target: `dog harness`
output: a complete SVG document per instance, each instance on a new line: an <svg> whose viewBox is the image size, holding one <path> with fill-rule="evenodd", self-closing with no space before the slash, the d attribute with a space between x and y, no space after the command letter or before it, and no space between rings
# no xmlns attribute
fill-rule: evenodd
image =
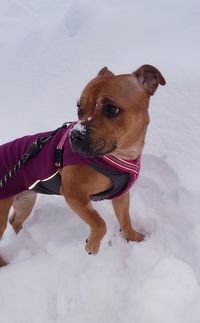
<svg viewBox="0 0 200 323"><path fill-rule="evenodd" d="M51 137L52 132L39 133L34 135L29 135L15 140L0 146L0 178L2 178L19 160L33 145L33 143L43 138L52 137L43 146L41 150L30 159L6 182L4 186L0 188L0 199L10 197L28 189L39 193L60 195L61 179L60 171L62 167L72 165L89 166L111 179L112 187L104 191L91 196L91 200L98 201L104 199L111 199L127 192L134 183L138 177L140 169L140 156L135 160L125 160L109 155L98 157L86 157L77 152L72 151L69 139L70 130L77 122L71 122L68 128L61 128L53 133Z"/></svg>

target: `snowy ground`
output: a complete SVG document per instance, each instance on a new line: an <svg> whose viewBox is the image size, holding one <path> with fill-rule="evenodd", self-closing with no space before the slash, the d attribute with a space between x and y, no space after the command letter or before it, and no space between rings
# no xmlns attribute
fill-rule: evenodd
<svg viewBox="0 0 200 323"><path fill-rule="evenodd" d="M148 131L141 175L132 192L131 210L136 228L149 233L145 242L126 244L118 230L118 226L109 202L96 203L96 207L108 223L108 232L102 243L101 251L97 257L88 256L84 249L84 242L88 232L86 226L65 204L61 197L39 196L35 208L20 234L16 237L9 226L0 247L1 253L11 262L9 266L0 270L0 323L98 323L102 322L129 323L196 323L200 321L200 229L199 210L200 186L199 182L200 146L199 128L200 124L199 100L200 70L199 66L200 48L199 42L200 22L200 5L198 0L183 1L177 0L134 0L92 0L0 0L0 127L1 131L0 144L22 135L55 128L64 122L76 118L76 101L84 85L106 64L115 73L128 73L145 63L153 64L160 69L167 81L167 86L160 88L151 102L151 123Z"/></svg>

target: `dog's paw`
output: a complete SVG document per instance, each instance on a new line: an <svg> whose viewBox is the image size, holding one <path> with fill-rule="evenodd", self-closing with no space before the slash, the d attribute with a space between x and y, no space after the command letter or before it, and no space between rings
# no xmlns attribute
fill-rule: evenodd
<svg viewBox="0 0 200 323"><path fill-rule="evenodd" d="M94 239L88 238L86 241L86 243L85 248L89 255L96 255L98 253L100 245L100 242Z"/></svg>
<svg viewBox="0 0 200 323"><path fill-rule="evenodd" d="M0 255L0 267L3 267L8 265L8 264Z"/></svg>
<svg viewBox="0 0 200 323"><path fill-rule="evenodd" d="M129 230L128 232L124 232L124 236L127 241L127 242L132 241L140 242L144 240L145 236L141 233L136 231L133 229Z"/></svg>

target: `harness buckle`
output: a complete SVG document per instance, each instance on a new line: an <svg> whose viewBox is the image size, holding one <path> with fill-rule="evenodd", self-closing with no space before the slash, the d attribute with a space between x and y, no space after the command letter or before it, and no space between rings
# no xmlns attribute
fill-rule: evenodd
<svg viewBox="0 0 200 323"><path fill-rule="evenodd" d="M63 155L64 149L62 148L58 148L56 149L55 158L55 166L59 168L63 167L62 166L63 159Z"/></svg>

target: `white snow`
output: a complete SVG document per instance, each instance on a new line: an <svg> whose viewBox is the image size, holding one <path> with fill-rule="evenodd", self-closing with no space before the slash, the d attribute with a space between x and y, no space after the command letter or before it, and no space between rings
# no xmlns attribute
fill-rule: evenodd
<svg viewBox="0 0 200 323"><path fill-rule="evenodd" d="M88 256L84 249L84 243L88 233L87 227L69 208L61 197L38 196L35 208L18 236L14 234L10 226L0 244L0 252L12 264L0 270L0 301L1 307L0 322L5 323L97 323L101 322L130 323L198 323L200 319L200 224L199 216L200 182L199 170L200 160L200 102L199 95L200 73L199 63L200 51L199 39L200 29L200 3L196 0L185 1L177 0L162 1L158 0L100 0L0 0L0 7L0 130L0 144L25 134L54 129L65 122L76 119L76 101L86 83L105 65L115 73L129 73L143 64L148 63L158 67L166 79L168 85L159 88L152 100L150 109L151 121L147 135L140 178L131 192L131 213L136 228L147 233L146 241L139 243L127 243L123 239L109 202L96 203L96 207L107 222L108 232L102 243L100 252L96 257Z"/></svg>
<svg viewBox="0 0 200 323"><path fill-rule="evenodd" d="M71 131L74 130L72 131L77 131L81 134L84 135L86 133L86 129L85 125L83 125L79 120L73 127L71 130Z"/></svg>

